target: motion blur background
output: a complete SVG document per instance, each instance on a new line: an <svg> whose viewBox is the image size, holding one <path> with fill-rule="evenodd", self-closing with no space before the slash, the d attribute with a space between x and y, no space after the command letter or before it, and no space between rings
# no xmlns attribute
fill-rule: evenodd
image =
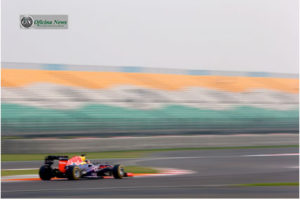
<svg viewBox="0 0 300 200"><path fill-rule="evenodd" d="M132 67L95 67L83 66L20 64L4 63L3 75L2 106L2 136L39 136L48 135L63 136L68 135L91 136L105 136L124 135L128 136L172 134L205 134L247 133L284 132L298 132L298 80L296 75L288 74L254 73L247 73L195 70L161 70L159 74L157 69Z"/></svg>
<svg viewBox="0 0 300 200"><path fill-rule="evenodd" d="M4 142L15 139L44 138L101 137L124 136L183 135L199 134L220 135L242 133L298 133L298 93L299 89L298 68L298 32L297 1L269 0L258 1L218 0L186 1L177 0L151 1L128 0L96 1L52 1L45 4L32 0L26 1L15 0L2 2L2 57L2 138ZM17 17L21 14L69 14L69 30L22 30ZM20 145L21 140L16 140L18 148L5 142L2 152L13 153L24 152ZM36 145L31 145L29 151L34 153ZM46 153L53 150L45 148Z"/></svg>

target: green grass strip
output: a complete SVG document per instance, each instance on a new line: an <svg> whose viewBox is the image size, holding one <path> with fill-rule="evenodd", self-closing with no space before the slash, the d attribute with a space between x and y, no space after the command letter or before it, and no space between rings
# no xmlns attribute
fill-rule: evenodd
<svg viewBox="0 0 300 200"><path fill-rule="evenodd" d="M139 166L125 166L124 168L125 172L136 173L142 173L146 174L159 173L159 170L149 167Z"/></svg>
<svg viewBox="0 0 300 200"><path fill-rule="evenodd" d="M249 187L264 186L299 186L299 183L297 182L290 182L286 183L261 183L245 184L238 184L233 186L240 186Z"/></svg>
<svg viewBox="0 0 300 200"><path fill-rule="evenodd" d="M33 169L29 170L1 170L1 176L6 176L21 175L34 174L38 174L38 171L40 170L36 169Z"/></svg>
<svg viewBox="0 0 300 200"><path fill-rule="evenodd" d="M115 151L97 152L87 152L67 153L54 153L32 154L2 154L1 156L1 160L2 162L9 161L27 161L40 160L44 160L46 156L51 155L67 155L70 157L75 155L79 155L83 153L86 153L88 159L98 159L121 158L138 158L147 156L149 153L169 151L173 151L194 150L213 150L236 149L247 149L270 148L280 148L295 147L299 147L299 145L274 145L272 146L245 146L223 147L206 147L184 148L174 148L160 149L138 150Z"/></svg>
<svg viewBox="0 0 300 200"><path fill-rule="evenodd" d="M160 172L156 169L148 167L140 166L125 166L124 168L126 172L135 173L141 173L145 174L154 173L158 173ZM6 176L21 175L34 174L38 174L39 170L37 169L31 169L29 170L1 170L1 176Z"/></svg>
<svg viewBox="0 0 300 200"><path fill-rule="evenodd" d="M1 157L2 162L9 161L29 161L40 160L44 160L46 156L51 155L66 155L70 157L77 155L81 155L82 153L83 152L77 153L57 153L29 154L2 154ZM129 151L122 152L124 151L120 151L116 152L96 152L86 153L88 159L100 159L119 158L138 158L143 156L144 152L135 151L127 152Z"/></svg>

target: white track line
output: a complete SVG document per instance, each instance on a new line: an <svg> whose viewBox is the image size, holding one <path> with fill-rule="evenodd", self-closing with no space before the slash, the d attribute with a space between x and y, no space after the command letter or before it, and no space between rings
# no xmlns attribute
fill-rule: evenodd
<svg viewBox="0 0 300 200"><path fill-rule="evenodd" d="M270 157L275 156L299 156L299 153L285 153L283 154L264 154L250 155L246 155L246 157L269 157L272 156Z"/></svg>
<svg viewBox="0 0 300 200"><path fill-rule="evenodd" d="M164 157L150 158L146 158L137 160L137 162L149 161L154 160L164 160L181 159L198 159L215 158L232 158L255 157L265 157L282 156L299 156L299 153L288 153L284 154L259 154L247 155L243 155L225 156L199 156L181 157Z"/></svg>
<svg viewBox="0 0 300 200"><path fill-rule="evenodd" d="M28 174L24 175L19 175L5 176L1 177L2 180L15 179L31 178L39 178L39 175L37 174Z"/></svg>
<svg viewBox="0 0 300 200"><path fill-rule="evenodd" d="M167 168L154 168L160 170L161 172L162 173L152 174L148 174L136 176L134 176L134 178L147 177L152 177L167 176L182 175L193 174L197 172L190 170L179 169Z"/></svg>

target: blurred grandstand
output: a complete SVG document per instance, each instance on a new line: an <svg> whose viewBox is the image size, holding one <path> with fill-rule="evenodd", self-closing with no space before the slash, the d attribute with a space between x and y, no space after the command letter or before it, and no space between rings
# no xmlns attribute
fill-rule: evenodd
<svg viewBox="0 0 300 200"><path fill-rule="evenodd" d="M298 109L299 80L297 74L279 74L267 73L191 70L161 69L141 67L120 67L61 65L13 63L2 63L2 136L104 136L110 136L180 134L216 134L286 132L298 132L299 122Z"/></svg>

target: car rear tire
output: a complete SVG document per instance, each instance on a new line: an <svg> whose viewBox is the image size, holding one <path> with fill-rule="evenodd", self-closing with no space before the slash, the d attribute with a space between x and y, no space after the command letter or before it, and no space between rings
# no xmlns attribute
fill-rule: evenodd
<svg viewBox="0 0 300 200"><path fill-rule="evenodd" d="M51 180L52 176L53 178L53 173L51 167L47 165L42 165L44 166L41 166L39 171L39 175L42 180Z"/></svg>
<svg viewBox="0 0 300 200"><path fill-rule="evenodd" d="M70 180L78 180L81 176L81 171L79 167L77 166L70 166L67 171L66 174L67 174L67 178Z"/></svg>
<svg viewBox="0 0 300 200"><path fill-rule="evenodd" d="M113 172L113 177L116 179L121 179L123 178L125 174L124 169L122 165L116 165L113 167L112 174Z"/></svg>

